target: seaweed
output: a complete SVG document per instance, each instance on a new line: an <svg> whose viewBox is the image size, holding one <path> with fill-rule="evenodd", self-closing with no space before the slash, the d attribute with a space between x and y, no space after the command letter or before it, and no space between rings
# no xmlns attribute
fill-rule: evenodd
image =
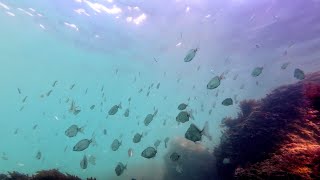
<svg viewBox="0 0 320 180"><path fill-rule="evenodd" d="M252 100L248 100L240 102L240 112L236 118L225 117L222 121L222 126L226 128L222 135L220 145L214 149L214 154L217 160L216 163L217 171L221 179L320 179L320 106L320 71L312 74L307 75L305 79L294 84L279 87L274 90L264 98L258 101ZM226 164L222 162L226 158L230 159L230 163Z"/></svg>

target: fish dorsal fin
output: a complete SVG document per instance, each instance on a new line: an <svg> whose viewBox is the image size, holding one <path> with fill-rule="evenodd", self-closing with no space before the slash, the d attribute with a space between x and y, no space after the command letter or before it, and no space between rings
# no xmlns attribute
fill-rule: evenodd
<svg viewBox="0 0 320 180"><path fill-rule="evenodd" d="M211 141L212 139L212 137L209 132L209 126L208 121L206 121L203 129L201 132L201 134L205 136Z"/></svg>

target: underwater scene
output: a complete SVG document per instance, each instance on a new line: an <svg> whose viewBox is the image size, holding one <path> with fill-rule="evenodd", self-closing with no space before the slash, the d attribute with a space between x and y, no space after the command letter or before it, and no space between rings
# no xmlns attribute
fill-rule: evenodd
<svg viewBox="0 0 320 180"><path fill-rule="evenodd" d="M0 154L0 180L68 180L88 179L93 180L177 180L286 179L308 180L320 178L320 0L40 0L0 0L0 84L0 135L1 139Z"/></svg>

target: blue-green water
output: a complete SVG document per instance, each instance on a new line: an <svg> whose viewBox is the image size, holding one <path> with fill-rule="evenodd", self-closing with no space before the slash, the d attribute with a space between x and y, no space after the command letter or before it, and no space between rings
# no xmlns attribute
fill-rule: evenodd
<svg viewBox="0 0 320 180"><path fill-rule="evenodd" d="M293 75L294 68L300 68L306 73L319 70L319 19L316 14L320 2L298 0L288 5L289 1L267 1L233 0L212 2L208 0L198 1L193 0L159 1L74 1L70 0L48 1L13 1L0 0L0 7L0 74L0 112L1 116L0 127L1 147L0 172L15 171L26 173L33 173L39 170L55 168L84 178L92 176L102 179L128 179L134 177L138 179L162 179L165 173L164 162L168 149L164 147L164 138L169 137L171 143L184 143L184 135L190 124L194 123L201 129L208 120L210 132L213 137L212 142L205 138L199 143L203 150L211 153L219 141L221 132L220 121L227 116L235 116L239 110L236 104L227 107L220 104L224 99L230 97L236 102L249 98L260 98L277 86L298 81ZM194 120L179 125L175 119L179 111L176 107L183 102L188 103L188 110L193 111ZM72 147L83 138L91 138L94 132L97 145L80 152L73 152ZM152 146L157 139L162 140L155 158L146 160L140 154L146 147ZM67 137L64 132L72 123L85 127L83 132L72 138ZM205 87L211 78L223 73L225 77L217 89L209 90ZM86 170L80 169L80 161L84 155L92 155L96 157L96 165L90 164ZM128 163L127 169L120 177L116 177L114 170L118 162ZM200 48L192 62L185 63L183 59L191 48ZM142 123L146 115L153 112L158 108L158 113L148 127ZM120 102L122 107L116 115L106 118L109 109ZM82 109L77 116L69 112L71 99ZM115 152L109 147L116 137L122 141L120 148ZM147 133L137 145L132 142L135 132ZM262 74L255 78L250 75L256 66L264 66ZM286 70L281 70L281 64L291 62ZM128 157L128 148L133 148L133 157ZM300 10L301 3L312 10ZM128 107L130 111L129 118L123 115ZM38 151L42 153L41 160L35 159ZM40 97L52 89L50 96ZM79 15L79 9L87 10ZM70 89L71 84L75 84L74 89ZM148 87L153 84L148 95ZM105 128L108 135L102 134ZM56 87L51 85L57 80ZM89 109L95 104L95 110ZM21 101L27 96L26 102Z"/></svg>

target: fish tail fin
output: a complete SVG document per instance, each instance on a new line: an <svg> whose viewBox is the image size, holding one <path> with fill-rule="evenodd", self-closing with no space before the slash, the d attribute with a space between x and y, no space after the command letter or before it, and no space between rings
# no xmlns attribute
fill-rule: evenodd
<svg viewBox="0 0 320 180"><path fill-rule="evenodd" d="M208 121L206 121L203 129L201 132L201 134L205 136L211 141L212 139L212 137L209 132L209 126Z"/></svg>
<svg viewBox="0 0 320 180"><path fill-rule="evenodd" d="M95 133L92 134L91 142L93 146L97 146L97 143L95 137Z"/></svg>
<svg viewBox="0 0 320 180"><path fill-rule="evenodd" d="M156 116L158 112L158 109L156 109L153 115L154 116Z"/></svg>
<svg viewBox="0 0 320 180"><path fill-rule="evenodd" d="M84 128L87 126L85 125L81 127L80 127L78 131L83 134L84 132Z"/></svg>

